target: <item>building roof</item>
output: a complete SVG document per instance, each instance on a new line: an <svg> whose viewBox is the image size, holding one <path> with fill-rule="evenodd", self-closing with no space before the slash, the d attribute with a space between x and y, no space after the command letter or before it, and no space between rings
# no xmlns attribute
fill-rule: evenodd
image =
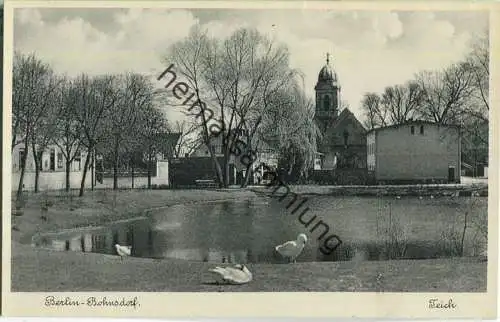
<svg viewBox="0 0 500 322"><path fill-rule="evenodd" d="M448 124L444 124L430 121L420 120L411 120L404 123L395 124L383 127L374 128L367 131L367 134L372 132L389 129L403 127L405 127L413 125L430 125L444 127L451 127L458 128L458 126L456 125Z"/></svg>
<svg viewBox="0 0 500 322"><path fill-rule="evenodd" d="M329 57L327 54L327 57L326 64L323 66L318 75L318 83L327 82L338 82L338 77L336 73L331 67L329 63Z"/></svg>
<svg viewBox="0 0 500 322"><path fill-rule="evenodd" d="M177 144L181 135L181 133L162 133L157 135L157 136L163 140L161 140L162 144L160 144L159 148L159 152L165 154L170 157L174 157L174 151Z"/></svg>
<svg viewBox="0 0 500 322"><path fill-rule="evenodd" d="M355 120L358 126L366 131L366 129L363 125L356 117L348 108L344 108L341 112L329 126L329 127L334 128L335 128L340 124L346 119L350 117Z"/></svg>

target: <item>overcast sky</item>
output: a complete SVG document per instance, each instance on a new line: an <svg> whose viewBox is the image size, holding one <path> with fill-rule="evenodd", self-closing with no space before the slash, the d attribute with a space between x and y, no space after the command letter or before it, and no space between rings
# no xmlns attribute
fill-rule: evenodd
<svg viewBox="0 0 500 322"><path fill-rule="evenodd" d="M243 26L252 26L288 45L291 55L291 67L300 69L304 72L306 90L312 98L319 70L325 63L326 52L331 52L331 64L337 72L342 88L341 97L349 103L353 112L360 118L360 100L366 91L381 92L385 86L402 83L411 78L414 73L424 69L438 69L462 58L467 51L471 37L488 28L488 15L483 12L391 12L304 10L245 10L87 9L16 9L14 24L14 47L26 53L35 51L40 58L50 63L58 71L72 75L84 72L95 74L129 70L141 72L160 72L164 67L160 60L161 53L172 43L186 36L191 26L197 23L204 25L217 37L225 37L237 28Z"/></svg>

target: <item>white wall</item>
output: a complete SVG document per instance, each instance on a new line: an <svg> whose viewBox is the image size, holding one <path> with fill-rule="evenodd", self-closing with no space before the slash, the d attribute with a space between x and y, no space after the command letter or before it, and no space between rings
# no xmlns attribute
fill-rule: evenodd
<svg viewBox="0 0 500 322"><path fill-rule="evenodd" d="M66 176L65 172L40 172L39 177L39 191L52 190L65 189ZM24 186L23 190L30 191L34 190L35 182L35 172L26 172L24 175L23 182ZM80 188L83 172L70 172L70 186L72 189L76 189ZM20 172L13 172L12 175L11 187L12 191L17 191L19 183ZM91 188L91 171L88 171L86 177L86 187Z"/></svg>
<svg viewBox="0 0 500 322"><path fill-rule="evenodd" d="M167 160L163 161L157 161L157 176L151 176L151 185L169 185L169 164ZM118 188L132 188L132 177L118 177ZM134 188L140 188L147 187L147 176L138 176L134 178ZM113 177L109 178L104 178L102 183L97 182L96 187L97 189L102 188L113 188Z"/></svg>
<svg viewBox="0 0 500 322"><path fill-rule="evenodd" d="M460 177L460 155L458 133L457 129L429 124L424 124L424 134L420 134L420 124L415 124L415 132L411 135L410 125L390 128L377 131L376 140L376 176L377 180L404 179L448 179L448 167L451 166L455 168L455 178L457 181Z"/></svg>

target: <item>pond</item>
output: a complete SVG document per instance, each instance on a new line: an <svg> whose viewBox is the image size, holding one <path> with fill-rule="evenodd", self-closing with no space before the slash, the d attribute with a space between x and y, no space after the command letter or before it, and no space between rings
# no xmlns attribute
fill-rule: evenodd
<svg viewBox="0 0 500 322"><path fill-rule="evenodd" d="M284 259L274 251L274 247L288 240L295 240L299 233L306 233L309 241L297 261L378 260L404 258L419 259L434 258L461 255L457 249L463 229L464 214L468 212L468 229L464 240L463 255L470 256L476 255L487 246L478 225L485 225L487 198L477 198L476 202L468 198L440 198L423 200L411 197L396 198L356 197L311 197L307 204L310 210L299 220L299 212L292 214L285 208L286 204L275 199L259 198L248 200L175 205L153 211L147 216L127 221L116 222L105 227L67 231L34 236L33 241L34 246L64 251L90 252L116 255L114 244L132 245L132 256L150 258L166 258L223 263L284 263ZM329 255L325 248L325 239L334 234L343 242ZM328 232L322 235L326 228L322 227L312 230L314 222L307 227L303 224L311 219L323 221L328 227Z"/></svg>

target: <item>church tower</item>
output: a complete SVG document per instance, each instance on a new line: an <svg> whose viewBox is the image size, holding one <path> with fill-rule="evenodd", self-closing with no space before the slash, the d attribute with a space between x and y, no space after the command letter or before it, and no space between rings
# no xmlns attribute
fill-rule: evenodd
<svg viewBox="0 0 500 322"><path fill-rule="evenodd" d="M337 75L330 65L330 59L329 54L327 54L326 65L323 66L319 73L317 83L315 87L316 96L315 119L321 131L325 134L327 128L336 118L338 116L340 104L340 87Z"/></svg>

